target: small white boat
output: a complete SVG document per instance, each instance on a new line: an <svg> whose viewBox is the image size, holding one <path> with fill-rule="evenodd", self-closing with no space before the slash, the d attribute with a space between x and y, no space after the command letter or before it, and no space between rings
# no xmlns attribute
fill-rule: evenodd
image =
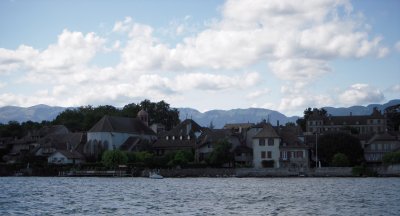
<svg viewBox="0 0 400 216"><path fill-rule="evenodd" d="M149 178L154 179L163 179L163 176L155 172L150 172L149 174Z"/></svg>

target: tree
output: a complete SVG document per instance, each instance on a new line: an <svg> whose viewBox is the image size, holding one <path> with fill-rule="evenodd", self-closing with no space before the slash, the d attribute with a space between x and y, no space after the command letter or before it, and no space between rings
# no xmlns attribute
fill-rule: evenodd
<svg viewBox="0 0 400 216"><path fill-rule="evenodd" d="M345 167L349 166L349 161L346 155L341 153L336 153L333 157L332 161L332 165L336 167Z"/></svg>
<svg viewBox="0 0 400 216"><path fill-rule="evenodd" d="M168 163L169 166L182 166L186 165L194 160L194 156L193 156L192 152L183 150L178 150L180 151L175 152L174 157Z"/></svg>
<svg viewBox="0 0 400 216"><path fill-rule="evenodd" d="M363 151L359 139L347 133L338 132L336 133L331 133L323 135L318 139L318 157L324 164L332 165L332 161L335 154L340 153L344 154L348 158L350 167L359 164L364 160Z"/></svg>
<svg viewBox="0 0 400 216"><path fill-rule="evenodd" d="M396 151L398 152L392 152L386 153L383 157L383 163L388 165L391 164L400 164L400 151Z"/></svg>
<svg viewBox="0 0 400 216"><path fill-rule="evenodd" d="M115 169L118 165L126 164L128 162L128 158L126 154L123 152L119 150L108 150L104 152L102 156L102 162L106 167Z"/></svg>
<svg viewBox="0 0 400 216"><path fill-rule="evenodd" d="M311 116L315 114L316 115L318 115L322 117L326 117L327 115L327 111L323 108L317 109L319 108L313 108L313 109L309 107L310 108L305 109L303 113L304 113L304 117L303 118L299 118L296 122L302 129L304 131L306 131L306 123L307 121L310 117Z"/></svg>
<svg viewBox="0 0 400 216"><path fill-rule="evenodd" d="M400 104L398 104L386 108L385 111L388 120L387 123L388 129L392 131L398 131L400 128Z"/></svg>
<svg viewBox="0 0 400 216"><path fill-rule="evenodd" d="M68 109L62 112L53 120L52 125L57 124L64 125L71 131L87 131L97 122L105 115L116 116L122 116L126 117L135 118L140 110L143 109L147 111L149 115L149 124L160 123L166 126L166 130L169 130L176 125L180 123L179 116L179 112L177 109L171 108L169 104L163 101L157 102L159 103L154 103L148 100L143 100L140 104L136 104L132 103L125 106L121 109L119 109L109 105L100 106L96 107L88 106L83 106L78 108L72 109Z"/></svg>
<svg viewBox="0 0 400 216"><path fill-rule="evenodd" d="M231 152L230 151L232 145L226 140L219 140L214 146L214 148L210 155L209 154L208 161L209 163L216 166L221 166L224 164L229 163L233 161L233 156Z"/></svg>

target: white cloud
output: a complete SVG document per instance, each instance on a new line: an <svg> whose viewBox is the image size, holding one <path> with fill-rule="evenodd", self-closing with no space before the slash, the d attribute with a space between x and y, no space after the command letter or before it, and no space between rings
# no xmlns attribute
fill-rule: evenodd
<svg viewBox="0 0 400 216"><path fill-rule="evenodd" d="M346 90L340 94L338 98L341 103L347 105L361 105L370 103L374 103L381 102L384 98L384 94L378 89L371 86L367 84L354 84L351 86Z"/></svg>
<svg viewBox="0 0 400 216"><path fill-rule="evenodd" d="M248 73L242 76L232 76L218 75L202 73L196 73L186 74L176 77L175 82L174 80L176 90L183 91L194 89L205 90L222 90L231 89L244 88L252 86L259 82L259 74L254 72Z"/></svg>
<svg viewBox="0 0 400 216"><path fill-rule="evenodd" d="M397 41L394 46L395 50L398 52L400 52L400 41Z"/></svg>
<svg viewBox="0 0 400 216"><path fill-rule="evenodd" d="M389 90L391 92L396 93L400 93L400 84L396 84L396 85L391 86Z"/></svg>
<svg viewBox="0 0 400 216"><path fill-rule="evenodd" d="M259 98L271 93L271 90L267 88L263 89L251 92L248 94L247 94L246 98L249 99L254 99Z"/></svg>
<svg viewBox="0 0 400 216"><path fill-rule="evenodd" d="M188 16L169 24L168 29L178 42L170 44L158 38L160 31L153 26L135 22L131 17L115 22L111 34L104 38L92 32L87 34L65 30L58 36L57 42L40 51L24 44L13 50L0 48L0 75L17 70L23 71L24 75L20 82L26 82L47 85L51 85L48 92L34 93L31 97L14 94L3 94L0 103L5 103L25 105L36 102L41 103L72 105L106 102L111 103L142 97L157 98L188 96L191 91L201 90L222 91L254 87L263 77L270 75L256 72L244 73L255 64L266 64L274 76L286 82L281 88L282 98L279 105L265 102L264 106L273 106L282 111L292 111L311 106L324 106L333 102L330 96L310 94L307 90L310 83L327 73L332 73L330 61L342 58L362 58L367 56L384 57L389 54L389 49L381 45L382 37L375 37L369 33L371 29L362 17L353 11L350 1L344 0L313 0L302 2L275 0L227 0L221 9L221 18L194 31L190 23L192 17ZM382 99L384 94L365 84L358 84L352 86L340 95L339 100L345 104L354 104ZM116 52L120 55L120 61L110 67L102 67L91 64L97 54L105 50L109 53ZM250 100L270 93L268 88L245 94ZM107 40L111 41L109 50L104 47ZM126 36L127 41L113 37ZM400 52L400 41L394 46Z"/></svg>

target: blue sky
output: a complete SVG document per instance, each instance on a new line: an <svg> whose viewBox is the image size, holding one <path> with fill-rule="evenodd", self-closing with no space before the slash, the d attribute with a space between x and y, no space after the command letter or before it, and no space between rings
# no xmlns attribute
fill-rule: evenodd
<svg viewBox="0 0 400 216"><path fill-rule="evenodd" d="M271 0L203 1L155 1L38 1L2 0L0 6L0 106L12 105L25 106L44 104L63 106L98 105L107 104L121 106L147 98L153 101L165 100L174 107L189 107L201 110L258 107L277 110L287 115L301 115L303 110L308 107L365 105L372 103L383 103L400 96L400 1L394 0L375 1L317 0L307 0L300 5L293 1Z"/></svg>

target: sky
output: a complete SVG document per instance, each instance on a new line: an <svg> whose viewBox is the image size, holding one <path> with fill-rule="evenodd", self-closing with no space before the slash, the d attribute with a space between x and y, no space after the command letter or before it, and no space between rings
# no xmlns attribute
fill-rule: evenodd
<svg viewBox="0 0 400 216"><path fill-rule="evenodd" d="M204 111L215 109L230 109L255 107L276 110L288 115L301 115L307 107L322 107L326 106L343 107L381 103L400 98L400 4L399 0L359 0L355 1L339 0L306 0L302 1L266 0L184 0L110 1L78 0L58 1L0 0L0 106L10 105L27 107L39 104L68 107L91 105L112 105L118 107L148 99L155 101L164 100L173 107L189 107Z"/></svg>

